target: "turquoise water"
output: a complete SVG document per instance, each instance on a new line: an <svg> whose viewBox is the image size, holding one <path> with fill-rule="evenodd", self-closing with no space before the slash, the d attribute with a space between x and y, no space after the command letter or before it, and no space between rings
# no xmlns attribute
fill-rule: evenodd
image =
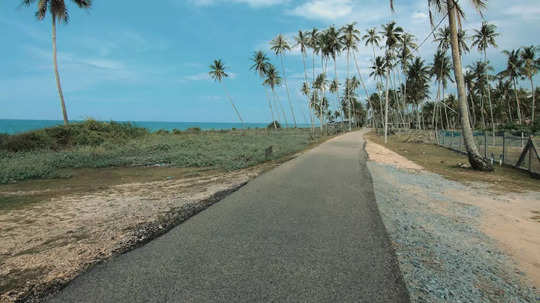
<svg viewBox="0 0 540 303"><path fill-rule="evenodd" d="M152 131L156 131L160 129L171 130L175 129L184 130L193 127L198 127L204 130L217 129L233 129L231 128L242 129L242 123L224 123L202 122L163 122L141 121L130 121L137 126L146 128ZM0 133L14 134L63 124L63 121L59 120L20 120L0 119ZM265 128L269 123L245 123L245 128ZM299 127L309 127L309 125L298 124Z"/></svg>

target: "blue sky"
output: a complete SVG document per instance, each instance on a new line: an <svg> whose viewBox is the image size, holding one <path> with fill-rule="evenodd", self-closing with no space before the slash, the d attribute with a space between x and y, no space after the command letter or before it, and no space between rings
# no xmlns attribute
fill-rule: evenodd
<svg viewBox="0 0 540 303"><path fill-rule="evenodd" d="M107 120L234 122L236 118L226 98L222 87L208 78L208 66L216 58L224 59L232 77L226 80L227 87L247 122L262 122L271 120L260 78L249 70L251 63L249 59L254 50L264 49L278 67L280 61L268 51L268 42L279 32L291 38L299 29L324 28L332 24L338 26L355 21L361 30L393 20L422 40L430 30L425 0L396 1L396 13L392 14L386 1L370 0L361 1L341 0L162 0L159 5L144 5L135 1L133 5L126 5L127 1L112 1L94 0L91 11L81 11L68 0L72 22L66 26L60 24L58 32L59 66L70 119L83 119L89 117ZM5 29L2 35L0 82L0 119L62 119L52 69L50 33L50 18L40 22L34 18L35 5L30 8L19 5L20 1L0 1L0 26ZM540 45L540 3L536 0L491 0L484 18L498 26L501 36L498 40L499 48L490 50L488 55L497 72L505 65L501 50L515 48L525 45ZM298 92L303 76L302 58L298 50L293 50L285 59L292 101L299 121L304 122L305 100ZM372 55L371 48L359 48L359 62L365 77ZM470 9L464 24L465 29L477 28L483 19ZM436 46L428 41L419 51L429 62ZM346 74L345 57L338 59L338 73L342 80ZM473 52L464 58L466 65L481 57L478 53ZM286 101L285 89L279 89L281 100ZM367 80L371 90L375 81Z"/></svg>

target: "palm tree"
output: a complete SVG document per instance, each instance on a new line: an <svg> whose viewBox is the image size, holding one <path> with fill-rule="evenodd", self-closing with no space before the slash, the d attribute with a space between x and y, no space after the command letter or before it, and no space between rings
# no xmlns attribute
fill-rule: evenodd
<svg viewBox="0 0 540 303"><path fill-rule="evenodd" d="M304 68L304 84L306 84L308 80L307 77L306 56L307 58L307 48L310 44L310 40L308 36L308 33L305 33L299 29L298 34L295 38L296 45L294 45L299 47L302 55L303 64ZM314 124L313 117L310 110L310 120L311 124L312 132L314 131ZM307 99L308 107L309 105L309 94L310 93L306 94L305 95Z"/></svg>
<svg viewBox="0 0 540 303"><path fill-rule="evenodd" d="M499 73L500 76L508 77L513 84L515 99L517 107L518 121L521 126L521 122L522 124L520 104L518 96L517 85L517 81L520 76L520 72L522 68L522 63L524 63L520 60L521 54L521 50L519 49L509 51L505 50L503 52L507 57L507 65L506 69Z"/></svg>
<svg viewBox="0 0 540 303"><path fill-rule="evenodd" d="M487 160L481 157L474 139L469 119L467 104L467 99L463 74L462 69L461 50L460 52L458 25L462 21L460 20L464 15L463 10L455 0L428 0L430 12L432 8L436 9L438 12L448 16L450 32L450 43L452 51L452 55L454 66L454 75L457 83L461 123L465 146L472 169L487 171L493 171L493 166ZM475 10L481 13L486 5L486 0L470 0ZM393 0L390 0L391 9L393 10Z"/></svg>
<svg viewBox="0 0 540 303"><path fill-rule="evenodd" d="M449 26L443 28L439 28L437 32L433 33L435 38L434 41L438 43L438 48L445 52L450 49L451 45L451 34ZM462 29L459 29L458 34L458 40L460 55L461 57L464 53L468 53L470 50L467 44L467 38L466 31Z"/></svg>
<svg viewBox="0 0 540 303"><path fill-rule="evenodd" d="M483 52L484 59L484 63L487 67L488 62L487 59L487 49L491 46L498 48L495 39L499 35L496 31L496 27L494 24L490 24L484 21L481 26L480 30L473 30L476 32L473 36L472 46L476 46L479 51ZM490 109L490 115L492 127L492 132L493 140L495 140L495 130L493 114L493 109L491 99L491 88L487 72L488 68L485 69L486 75L487 85L486 89L488 97L488 101Z"/></svg>
<svg viewBox="0 0 540 303"><path fill-rule="evenodd" d="M322 134L324 122L323 117L323 112L327 106L327 102L325 94L326 88L328 84L328 80L326 78L326 74L324 73L320 73L316 78L316 79L313 84L313 88L319 91L322 95L322 99L320 100L320 104L318 104L319 110L318 109L319 114L320 126L321 132ZM326 101L326 107L324 103Z"/></svg>
<svg viewBox="0 0 540 303"><path fill-rule="evenodd" d="M36 15L39 21L45 18L48 11L51 16L52 22L52 42L53 56L54 70L58 93L59 95L64 123L66 126L69 122L67 112L58 69L57 57L56 34L56 24L57 20L66 24L68 23L69 19L68 9L64 0L39 0ZM72 0L79 8L87 9L91 8L92 0ZM29 6L37 0L23 0L24 6Z"/></svg>
<svg viewBox="0 0 540 303"><path fill-rule="evenodd" d="M323 51L328 57L332 57L334 64L334 82L338 84L339 83L337 71L337 63L336 59L338 55L341 51L343 47L342 42L340 39L340 31L333 26L330 26L325 32L324 46ZM337 100L339 100L339 88L333 92L337 95Z"/></svg>
<svg viewBox="0 0 540 303"><path fill-rule="evenodd" d="M388 123L388 117L389 95L389 81L390 71L392 68L391 60L394 56L394 50L398 45L401 39L401 37L404 31L401 27L397 26L395 22L391 22L383 26L383 31L379 32L385 37L386 53L386 82L385 89L386 87L385 98L385 123L384 127L385 139L385 143L387 143Z"/></svg>
<svg viewBox="0 0 540 303"><path fill-rule="evenodd" d="M262 84L271 88L272 94L274 101L281 110L285 124L286 128L288 125L285 112L277 95L275 91L276 87L281 85L282 81L282 79L277 70L273 64L269 63L267 66L265 74L266 78Z"/></svg>
<svg viewBox="0 0 540 303"><path fill-rule="evenodd" d="M531 46L528 47L524 47L521 53L521 62L522 60L521 74L529 79L531 86L532 102L532 106L531 125L534 125L535 119L535 91L534 87L533 78L538 72L540 68L540 59L536 57L536 51L537 47Z"/></svg>
<svg viewBox="0 0 540 303"><path fill-rule="evenodd" d="M472 108L472 116L471 127L474 129L476 126L476 116L474 100L475 81L475 76L473 72L469 69L470 70L467 70L464 76L464 80L470 101L470 108Z"/></svg>
<svg viewBox="0 0 540 303"><path fill-rule="evenodd" d="M421 123L419 107L421 102L429 95L429 83L431 76L431 71L428 65L427 67L424 62L421 58L417 57L412 61L411 66L408 70L407 79L409 90L408 97L413 101L416 106L417 118L417 128L421 128Z"/></svg>
<svg viewBox="0 0 540 303"><path fill-rule="evenodd" d="M254 52L252 57L253 65L249 68L252 70L258 73L258 75L262 78L264 78L266 74L269 64L269 59L264 52L260 51L255 51L257 52ZM266 89L267 98L274 126L277 129L276 121L270 97L268 96L268 92Z"/></svg>
<svg viewBox="0 0 540 303"><path fill-rule="evenodd" d="M443 51L439 49L434 56L433 66L432 66L430 71L432 76L434 76L438 84L437 94L437 98L439 98L439 92L442 87L442 98L439 100L443 100L442 103L443 104L446 118L446 126L445 130L449 128L449 123L447 109L446 104L444 104L445 96L445 90L447 86L449 80L453 82L451 78L451 71L450 60Z"/></svg>
<svg viewBox="0 0 540 303"><path fill-rule="evenodd" d="M377 79L382 82L382 78L386 75L386 68L387 70L386 62L384 58L380 56L377 56L373 62L373 65L369 68L373 71L370 74L371 78L372 76L377 82ZM380 111L379 112L381 116L381 120L382 122L381 124L384 128L384 122L383 111L381 102L379 102ZM379 98L380 101L382 99L381 92L381 88L378 84L377 86Z"/></svg>
<svg viewBox="0 0 540 303"><path fill-rule="evenodd" d="M319 33L318 29L314 28L309 32L309 41L308 45L312 50L312 82L316 81L315 80L315 55L319 54L320 50L319 41L319 37L320 33Z"/></svg>
<svg viewBox="0 0 540 303"><path fill-rule="evenodd" d="M213 64L210 65L210 70L209 74L211 78L220 83L223 83L223 87L228 98L233 108L242 124L243 129L244 127L244 122L232 99L227 91L225 86L223 82L222 81L223 79L229 77L229 75L225 72L226 68L224 64L221 59L216 59L218 60L214 60Z"/></svg>
<svg viewBox="0 0 540 303"><path fill-rule="evenodd" d="M366 34L361 38L366 41L365 42L365 46L371 45L372 46L373 54L373 59L374 61L376 56L375 53L375 47L380 47L380 44L381 38L378 34L376 28L372 28L368 29Z"/></svg>
<svg viewBox="0 0 540 303"><path fill-rule="evenodd" d="M275 53L276 55L280 57L284 81L287 93L288 100L290 107L291 112L293 119L295 129L297 126L296 120L292 104L290 99L290 95L287 81L285 68L283 60L284 56L284 53L291 50L291 48L288 42L281 33L270 42L271 48Z"/></svg>
<svg viewBox="0 0 540 303"><path fill-rule="evenodd" d="M353 51L357 49L357 44L360 40L360 31L355 28L356 23L352 23L345 26L341 29L342 34L340 37L340 39L344 48L347 52L347 80L350 76L350 54L351 50ZM351 126L352 120L352 112L351 114L353 104L351 100L347 99L349 106L349 130L351 130L352 124ZM348 94L349 97L352 94Z"/></svg>
<svg viewBox="0 0 540 303"><path fill-rule="evenodd" d="M408 33L402 34L402 38L399 44L398 58L400 63L402 75L406 75L410 62L413 57L412 50L418 47L415 41L415 36ZM406 104L406 99L407 91L406 80L403 84L402 99L403 112L405 116L406 114L405 110Z"/></svg>

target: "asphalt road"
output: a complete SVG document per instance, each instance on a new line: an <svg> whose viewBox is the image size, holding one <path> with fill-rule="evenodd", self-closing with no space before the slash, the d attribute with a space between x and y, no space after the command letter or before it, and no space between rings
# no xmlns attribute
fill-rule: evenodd
<svg viewBox="0 0 540 303"><path fill-rule="evenodd" d="M95 267L75 280L49 302L410 302L398 267L397 261L376 206L371 177L368 171L361 132L353 132L331 140L267 173L260 176L236 192L157 239L138 249L117 257Z"/></svg>

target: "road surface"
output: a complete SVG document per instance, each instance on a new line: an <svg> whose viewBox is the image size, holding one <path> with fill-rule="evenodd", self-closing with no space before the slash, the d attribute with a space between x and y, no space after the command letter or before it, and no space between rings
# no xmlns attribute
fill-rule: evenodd
<svg viewBox="0 0 540 303"><path fill-rule="evenodd" d="M49 302L410 302L398 265L376 205L371 178L366 166L366 154L363 149L362 132L353 132L333 139L260 176L223 200L148 244L97 266L79 277L53 298Z"/></svg>

